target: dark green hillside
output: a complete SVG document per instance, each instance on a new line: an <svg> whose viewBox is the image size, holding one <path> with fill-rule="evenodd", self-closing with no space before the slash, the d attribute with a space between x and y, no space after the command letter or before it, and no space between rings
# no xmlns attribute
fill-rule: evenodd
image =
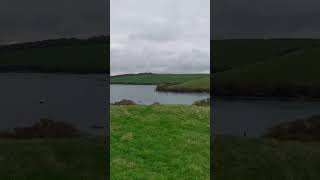
<svg viewBox="0 0 320 180"><path fill-rule="evenodd" d="M162 91L177 92L210 92L210 80L209 76L206 77L197 79L174 85L158 85L157 88L158 91Z"/></svg>
<svg viewBox="0 0 320 180"><path fill-rule="evenodd" d="M101 37L91 38L86 40L74 39L65 39L49 40L36 42L2 46L0 46L0 72L10 72L14 71L33 72L59 72L82 73L104 73L108 71L109 43L109 37Z"/></svg>
<svg viewBox="0 0 320 180"><path fill-rule="evenodd" d="M241 39L239 40L217 40L211 41L212 50L213 50L212 62L216 68L215 67L216 71L222 71L228 69L233 68L267 60L274 57L283 56L290 53L301 50L320 45L320 40L304 39L270 39L266 40L262 39L255 39L249 40Z"/></svg>
<svg viewBox="0 0 320 180"><path fill-rule="evenodd" d="M318 40L236 40L230 41L226 40L216 44L216 48L217 54L214 60L217 64L229 64L233 68L220 72L214 73L215 83L215 94L218 96L242 96L285 97L295 97L320 98L320 82L319 78L320 74L318 68L320 64L320 45Z"/></svg>

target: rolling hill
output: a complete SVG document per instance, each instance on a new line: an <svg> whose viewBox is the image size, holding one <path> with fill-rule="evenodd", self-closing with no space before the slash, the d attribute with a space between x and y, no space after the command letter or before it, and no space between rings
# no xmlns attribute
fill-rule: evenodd
<svg viewBox="0 0 320 180"><path fill-rule="evenodd" d="M56 72L79 73L105 73L109 71L108 65L109 65L108 59L109 53L109 37L102 36L100 37L95 37L87 39L77 39L73 38L69 39L63 39L47 40L35 42L0 46L0 72Z"/></svg>
<svg viewBox="0 0 320 180"><path fill-rule="evenodd" d="M274 39L275 47L283 45L281 53L268 53L263 60L256 57L255 62L252 58L250 63L245 60L248 55L239 56L237 57L238 61L246 61L240 65L233 64L233 67L222 72L218 72L214 74L215 84L214 82L216 96L239 96L288 97L307 97L316 98L320 97L320 84L318 68L320 64L320 45L317 40L281 40L275 41ZM254 52L258 51L255 49L262 49L265 45L259 45L266 41L271 44L272 40L260 40L259 44L257 40L256 47L251 50ZM225 59L231 62L230 56L221 56L222 59L216 58L217 64ZM234 47L229 49L229 54L238 54ZM238 40L239 45L240 43L246 44L246 40ZM292 42L291 44L285 44L287 41Z"/></svg>

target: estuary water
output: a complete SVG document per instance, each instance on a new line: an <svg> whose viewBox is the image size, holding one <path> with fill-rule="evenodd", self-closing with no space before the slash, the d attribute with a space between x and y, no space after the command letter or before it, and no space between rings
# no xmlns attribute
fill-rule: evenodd
<svg viewBox="0 0 320 180"><path fill-rule="evenodd" d="M14 127L29 126L43 118L59 121L69 122L83 131L97 133L105 133L103 129L96 127L106 127L108 114L106 109L108 102L108 98L109 92L105 75L82 75L60 74L18 73L0 73L0 131L11 131ZM316 115L320 115L320 102L282 101L256 100L228 100L218 99L213 102L213 126L215 134L236 135L260 136L265 133L267 129L281 122L295 120L299 118L306 118ZM208 98L210 94L200 93L173 93L159 92L155 91L156 86L148 85L110 85L110 102L119 101L123 99L129 99L134 101L139 104L152 104L156 102L163 104L192 104L194 101Z"/></svg>
<svg viewBox="0 0 320 180"><path fill-rule="evenodd" d="M14 127L29 126L43 118L49 119L57 121L62 121L70 123L82 130L87 132L102 131L91 127L105 126L107 114L106 109L106 82L106 75L82 75L60 74L19 73L0 73L0 131L11 131Z"/></svg>
<svg viewBox="0 0 320 180"><path fill-rule="evenodd" d="M157 102L161 104L191 104L195 101L203 99L209 98L209 94L207 93L183 93L161 92L155 91L156 87L155 85L122 85L112 84L110 87L110 99L111 103L122 100L123 99L128 99L133 101L138 104L146 104L148 105Z"/></svg>

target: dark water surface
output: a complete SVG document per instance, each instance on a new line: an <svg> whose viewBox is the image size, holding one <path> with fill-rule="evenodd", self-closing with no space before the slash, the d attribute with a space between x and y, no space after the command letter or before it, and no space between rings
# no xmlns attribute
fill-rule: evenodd
<svg viewBox="0 0 320 180"><path fill-rule="evenodd" d="M110 95L110 99L111 103L122 100L123 99L128 99L133 101L139 104L152 104L156 102L158 102L162 104L191 104L195 101L203 99L209 98L209 94L205 93L181 93L161 92L155 91L156 87L157 86L151 85L120 85L112 84L110 87L111 94Z"/></svg>
<svg viewBox="0 0 320 180"><path fill-rule="evenodd" d="M314 115L320 115L320 102L279 101L259 100L220 100L214 100L214 120L214 132L217 134L238 135L243 136L245 131L248 136L261 136L271 127L285 121L292 121L301 118L306 118L310 117Z"/></svg>
<svg viewBox="0 0 320 180"><path fill-rule="evenodd" d="M71 123L84 131L96 133L104 133L104 129L97 129L92 127L104 127L107 122L106 99L107 95L105 75L81 75L59 74L0 73L0 131L9 131L18 126L29 126L38 121L42 118L46 118L58 121L63 121ZM307 118L314 115L320 115L320 102L277 101L259 100L226 100L218 99L214 101L214 130L216 134L239 135L243 135L245 131L248 136L259 136L266 132L267 129L281 122L294 120L300 118ZM110 100L113 102L125 99L129 99L141 104L150 104L157 102L164 104L191 104L197 100L208 98L209 94L195 93L167 93L155 91L155 86L145 85L111 85Z"/></svg>
<svg viewBox="0 0 320 180"><path fill-rule="evenodd" d="M96 132L100 133L104 131L92 128L92 126L105 126L106 122L106 97L106 75L81 75L59 74L15 73L0 73L0 81L1 85L0 94L0 131L9 131L18 126L29 126L42 118L46 118L57 121L63 121L71 123L82 130L88 132Z"/></svg>

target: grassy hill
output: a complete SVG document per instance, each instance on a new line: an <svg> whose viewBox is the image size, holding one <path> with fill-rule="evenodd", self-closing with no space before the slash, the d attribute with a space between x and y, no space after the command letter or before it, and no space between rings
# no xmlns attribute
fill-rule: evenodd
<svg viewBox="0 0 320 180"><path fill-rule="evenodd" d="M187 92L210 92L210 79L209 77L206 77L202 78L189 81L184 82L179 84L173 85L159 85L157 88L158 91L162 91Z"/></svg>
<svg viewBox="0 0 320 180"><path fill-rule="evenodd" d="M0 72L10 72L14 71L23 72L59 72L82 73L105 73L109 71L108 67L109 45L109 37L100 37L92 38L83 40L77 39L64 39L48 40L36 42L17 44L12 45L0 46Z"/></svg>
<svg viewBox="0 0 320 180"><path fill-rule="evenodd" d="M148 85L169 84L178 84L183 83L187 81L193 80L209 76L206 74L161 74L145 73L141 73L139 74L126 74L122 75L112 76L111 81L112 84L143 84Z"/></svg>
<svg viewBox="0 0 320 180"><path fill-rule="evenodd" d="M212 53L212 62L214 66L216 71L220 72L234 68L245 66L251 64L268 60L274 57L281 56L312 47L320 45L320 40L306 39L251 39L253 40L245 39L241 39L239 40L217 40L211 41Z"/></svg>
<svg viewBox="0 0 320 180"><path fill-rule="evenodd" d="M83 137L79 138L57 139L27 139L23 140L13 139L0 139L0 179L6 179L25 180L29 179L36 180L53 180L57 179L64 180L94 179L99 180L104 180L106 177L106 164L107 160L106 151L106 145L105 138L95 137Z"/></svg>
<svg viewBox="0 0 320 180"><path fill-rule="evenodd" d="M269 139L249 138L241 137L237 137L217 136L214 142L213 172L214 179L231 180L270 180L268 179L277 180L317 180L320 176L320 142L314 142L284 141L280 141Z"/></svg>
<svg viewBox="0 0 320 180"><path fill-rule="evenodd" d="M209 107L188 106L180 105L152 105L148 106L142 105L134 105L130 106L111 106L111 179L118 179L209 179L210 165L210 154L209 145L210 147Z"/></svg>
<svg viewBox="0 0 320 180"><path fill-rule="evenodd" d="M217 51L216 59L213 60L218 64L224 61L232 63L232 68L221 72L214 73L215 83L215 94L218 96L262 96L266 97L270 96L283 97L309 97L316 98L320 97L320 80L317 78L320 74L317 67L319 67L320 63L319 59L320 55L320 45L318 40L252 40L250 44L256 44L255 47L245 47L249 40L235 40L231 41L224 41L221 45L217 44L217 49L221 48L225 46L230 48L223 51L228 52L232 55L223 55L223 52ZM239 51L242 46L247 48L242 55ZM244 61L240 64L235 62L233 64L231 58L234 56L234 61ZM257 51L261 53L261 57L256 56ZM252 50L252 56L247 52ZM260 52L265 48L269 48L263 52ZM273 50L275 49L279 50L276 52ZM269 49L269 53L265 52ZM229 43L229 46L225 45ZM236 46L233 44L239 44Z"/></svg>

